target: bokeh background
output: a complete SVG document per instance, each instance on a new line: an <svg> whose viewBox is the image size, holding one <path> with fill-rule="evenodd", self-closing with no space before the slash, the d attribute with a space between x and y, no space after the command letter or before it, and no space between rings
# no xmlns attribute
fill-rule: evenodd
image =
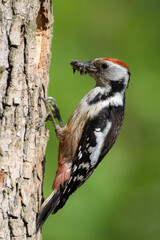
<svg viewBox="0 0 160 240"><path fill-rule="evenodd" d="M127 91L125 120L117 141L113 148L108 154L88 181L71 196L63 209L56 214L49 217L43 228L43 240L83 240L160 240L160 156L159 152L160 144L160 74L160 0L138 0L86 0L76 1L56 0L53 2L54 8L54 33L52 51L52 60L50 70L50 78L49 95L56 98L64 123L66 121L80 100L94 85L94 81L88 76L81 76L77 73L73 76L70 64L71 59L85 60L100 57L109 57L121 59L130 66L131 80ZM44 183L44 196L47 197L50 193L57 166L57 156L58 142L55 137L52 123L46 123L50 131L50 138L47 149L45 178Z"/></svg>

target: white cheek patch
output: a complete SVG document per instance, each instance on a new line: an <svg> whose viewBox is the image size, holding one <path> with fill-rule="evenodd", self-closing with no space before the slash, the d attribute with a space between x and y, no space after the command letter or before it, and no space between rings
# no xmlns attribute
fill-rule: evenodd
<svg viewBox="0 0 160 240"><path fill-rule="evenodd" d="M102 131L104 132L100 132L94 131L94 133L96 137L96 146L94 147L89 147L88 152L90 153L90 157L89 157L91 161L90 163L92 167L95 166L99 158L101 151L101 150L103 146L104 140L109 131L110 131L112 123L110 122L108 122L104 130Z"/></svg>
<svg viewBox="0 0 160 240"><path fill-rule="evenodd" d="M107 64L109 67L106 72L107 77L113 81L117 81L119 79L125 78L128 74L128 70L124 67L109 61L107 61Z"/></svg>

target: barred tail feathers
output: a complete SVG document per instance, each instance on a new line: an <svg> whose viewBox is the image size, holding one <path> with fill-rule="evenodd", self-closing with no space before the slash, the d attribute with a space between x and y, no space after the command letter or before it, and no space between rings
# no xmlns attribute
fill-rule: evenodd
<svg viewBox="0 0 160 240"><path fill-rule="evenodd" d="M36 234L42 226L46 220L57 204L60 198L60 190L56 191L54 190L50 195L43 203L39 212L38 215L36 222Z"/></svg>

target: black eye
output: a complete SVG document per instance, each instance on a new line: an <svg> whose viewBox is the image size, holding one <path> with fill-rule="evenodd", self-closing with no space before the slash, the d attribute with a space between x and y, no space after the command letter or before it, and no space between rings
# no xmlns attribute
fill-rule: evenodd
<svg viewBox="0 0 160 240"><path fill-rule="evenodd" d="M102 63L101 67L103 68L101 69L106 69L108 67L107 63Z"/></svg>

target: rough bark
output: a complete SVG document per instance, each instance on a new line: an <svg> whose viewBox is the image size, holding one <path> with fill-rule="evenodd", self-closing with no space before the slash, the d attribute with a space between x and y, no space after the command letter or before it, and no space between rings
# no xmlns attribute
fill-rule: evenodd
<svg viewBox="0 0 160 240"><path fill-rule="evenodd" d="M41 239L41 233L35 234L36 226L36 217L42 198L43 162L48 137L48 133L44 126L39 131L35 128L41 120L42 115L44 115L46 110L43 103L39 100L39 96L47 97L47 93L49 78L48 74L49 70L50 56L51 36L53 19L52 14L52 5L51 1L27 0L0 0L0 239L10 240L11 239L17 240L26 239Z"/></svg>

